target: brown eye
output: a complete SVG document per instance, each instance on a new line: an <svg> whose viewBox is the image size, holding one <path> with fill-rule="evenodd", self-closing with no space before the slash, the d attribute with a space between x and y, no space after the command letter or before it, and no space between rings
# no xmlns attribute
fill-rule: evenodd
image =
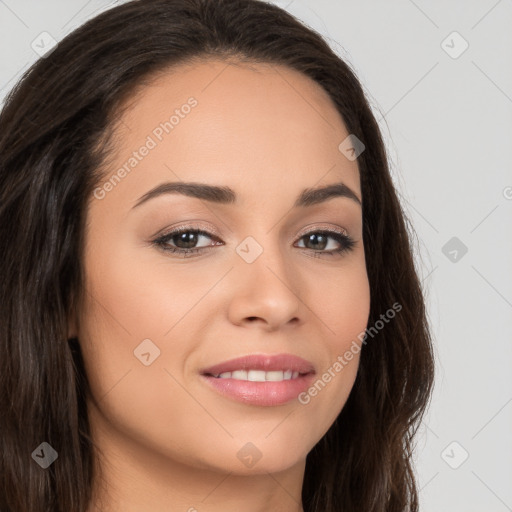
<svg viewBox="0 0 512 512"><path fill-rule="evenodd" d="M165 234L153 241L155 245L169 253L181 255L185 257L211 249L215 246L213 244L196 247L201 239L208 238L216 241L218 246L223 243L212 234L204 230L191 227L180 227L180 228ZM316 256L326 255L330 256L337 255L351 250L355 244L355 241L347 235L336 231L324 230L317 230L305 234L300 237L300 241L305 240L305 245L301 248L309 250ZM331 240L335 241L335 247L328 250L325 249L332 244Z"/></svg>
<svg viewBox="0 0 512 512"><path fill-rule="evenodd" d="M306 240L305 244L305 248L321 254L331 255L340 254L346 251L350 251L355 244L355 241L347 235L333 231L321 230L323 231L312 231L302 236L300 240ZM330 250L325 250L329 245L329 239L334 239L339 246L338 248L333 248Z"/></svg>
<svg viewBox="0 0 512 512"><path fill-rule="evenodd" d="M172 231L164 235L153 241L153 243L168 252L181 254L185 256L212 248L212 245L210 245L199 247L195 247L202 238L217 239L212 234L200 229L183 227L176 230Z"/></svg>

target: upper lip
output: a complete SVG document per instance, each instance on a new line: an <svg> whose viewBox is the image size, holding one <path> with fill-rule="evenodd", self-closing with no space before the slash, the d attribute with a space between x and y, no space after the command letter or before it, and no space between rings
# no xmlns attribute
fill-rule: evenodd
<svg viewBox="0 0 512 512"><path fill-rule="evenodd" d="M314 373L315 371L312 363L295 355L282 353L284 354L264 355L260 354L248 355L229 360L201 370L201 373L205 375L212 375L216 376L225 372L230 372L238 370L284 371L289 370L303 374Z"/></svg>

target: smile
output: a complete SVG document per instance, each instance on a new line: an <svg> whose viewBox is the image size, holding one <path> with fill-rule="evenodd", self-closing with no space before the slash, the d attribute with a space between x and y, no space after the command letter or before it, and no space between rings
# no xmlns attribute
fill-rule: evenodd
<svg viewBox="0 0 512 512"><path fill-rule="evenodd" d="M213 377L224 379L231 379L244 381L259 382L271 381L276 382L286 380L295 379L299 377L299 372L297 371L293 372L292 370L278 371L246 370L238 370L230 372L225 372L218 375L213 375Z"/></svg>

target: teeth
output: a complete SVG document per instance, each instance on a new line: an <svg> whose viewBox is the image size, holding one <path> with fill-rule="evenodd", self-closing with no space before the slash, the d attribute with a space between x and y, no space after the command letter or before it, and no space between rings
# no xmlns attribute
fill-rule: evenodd
<svg viewBox="0 0 512 512"><path fill-rule="evenodd" d="M265 380L270 381L279 381L283 380L284 375L284 371L267 371L265 375Z"/></svg>
<svg viewBox="0 0 512 512"><path fill-rule="evenodd" d="M282 371L270 371L266 372L262 370L238 370L231 372L225 372L218 375L218 378L231 378L237 380L241 380L255 382L259 382L272 381L276 382L286 380L295 379L299 377L299 372L290 370Z"/></svg>
<svg viewBox="0 0 512 512"><path fill-rule="evenodd" d="M247 379L248 381L257 382L264 382L266 379L266 373L265 371L257 370L249 370L248 372Z"/></svg>

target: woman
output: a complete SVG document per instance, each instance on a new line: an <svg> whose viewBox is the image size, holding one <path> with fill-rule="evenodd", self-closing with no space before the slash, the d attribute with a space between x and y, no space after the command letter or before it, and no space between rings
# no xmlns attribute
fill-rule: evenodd
<svg viewBox="0 0 512 512"><path fill-rule="evenodd" d="M413 441L433 387L433 351L407 224L391 180L381 134L355 75L316 33L279 8L257 0L145 0L123 4L85 23L30 69L8 97L0 118L0 233L5 247L1 260L1 433L0 510L32 511L160 510L418 511L418 494L412 462Z"/></svg>

